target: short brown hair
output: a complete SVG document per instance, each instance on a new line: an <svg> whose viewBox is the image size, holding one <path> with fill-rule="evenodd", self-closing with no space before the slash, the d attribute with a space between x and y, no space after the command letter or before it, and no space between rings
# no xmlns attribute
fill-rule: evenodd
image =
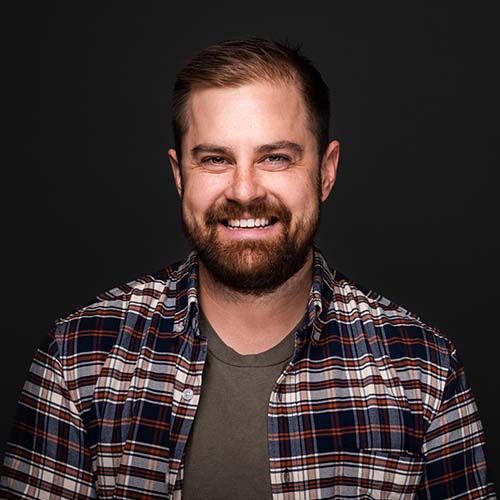
<svg viewBox="0 0 500 500"><path fill-rule="evenodd" d="M172 123L176 150L180 160L183 137L187 130L186 107L192 90L196 89L216 87L237 86L250 82L260 80L293 82L297 83L304 97L308 109L311 128L317 139L319 158L324 153L329 141L330 103L328 89L319 72L313 65L310 60L300 53L300 48L262 38L246 38L223 41L205 48L188 61L178 74L174 87L172 103Z"/></svg>

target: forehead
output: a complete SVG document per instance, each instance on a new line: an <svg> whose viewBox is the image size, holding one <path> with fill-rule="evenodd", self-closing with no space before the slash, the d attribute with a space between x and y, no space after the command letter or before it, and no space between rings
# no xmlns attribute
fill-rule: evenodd
<svg viewBox="0 0 500 500"><path fill-rule="evenodd" d="M234 87L196 89L192 92L187 107L187 129L185 137L186 146L199 142L217 143L234 146L264 143L287 140L303 143L314 138L309 126L307 110L303 96L296 84L281 82L275 84L264 81L249 83Z"/></svg>

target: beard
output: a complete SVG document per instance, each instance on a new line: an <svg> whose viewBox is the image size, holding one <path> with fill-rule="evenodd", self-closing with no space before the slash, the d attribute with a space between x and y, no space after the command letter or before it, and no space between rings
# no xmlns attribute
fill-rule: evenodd
<svg viewBox="0 0 500 500"><path fill-rule="evenodd" d="M313 244L313 240L319 224L320 202L318 197L317 204L312 214L299 220L293 233L291 229L291 212L283 203L279 202L271 204L263 200L258 200L247 205L231 200L210 207L205 214L203 227L185 213L184 204L182 217L184 232L198 254L200 259L211 274L219 283L237 292L250 295L259 296L272 292L294 275L303 267ZM241 218L245 216L251 218L266 218L272 223L281 222L282 230L278 237L253 239L244 239L237 241L222 241L218 236L218 224L226 224L228 220Z"/></svg>

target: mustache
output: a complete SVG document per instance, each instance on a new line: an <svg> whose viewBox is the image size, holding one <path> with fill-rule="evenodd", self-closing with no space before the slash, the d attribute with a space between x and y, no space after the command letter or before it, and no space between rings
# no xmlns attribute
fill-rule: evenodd
<svg viewBox="0 0 500 500"><path fill-rule="evenodd" d="M279 202L271 203L264 200L256 200L247 204L243 204L234 200L228 200L226 202L210 207L205 216L205 221L208 226L213 226L221 222L231 219L238 219L243 217L275 219L285 224L289 224L291 217L291 212L283 203Z"/></svg>

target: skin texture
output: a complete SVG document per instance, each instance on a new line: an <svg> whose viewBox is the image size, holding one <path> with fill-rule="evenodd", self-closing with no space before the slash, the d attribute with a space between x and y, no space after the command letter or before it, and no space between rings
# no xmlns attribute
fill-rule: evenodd
<svg viewBox="0 0 500 500"><path fill-rule="evenodd" d="M282 248L285 237L305 248L304 257L292 276L285 276L278 285L249 292L224 283L200 261L200 301L206 316L225 343L242 354L253 354L267 350L283 339L302 317L305 311L312 279L312 255L311 240L317 225L321 203L327 199L335 181L340 147L336 140L330 143L321 161L318 160L316 139L311 129L304 101L299 89L292 83L253 82L237 87L215 88L194 90L188 104L188 128L183 141L182 174L175 150L168 150L177 189L181 198L185 228L202 239L211 237L225 253L223 263L231 269L237 269L248 276L260 272L264 276L277 267L270 257ZM264 229L230 229L222 222L233 217L244 218L276 214L276 223Z"/></svg>

